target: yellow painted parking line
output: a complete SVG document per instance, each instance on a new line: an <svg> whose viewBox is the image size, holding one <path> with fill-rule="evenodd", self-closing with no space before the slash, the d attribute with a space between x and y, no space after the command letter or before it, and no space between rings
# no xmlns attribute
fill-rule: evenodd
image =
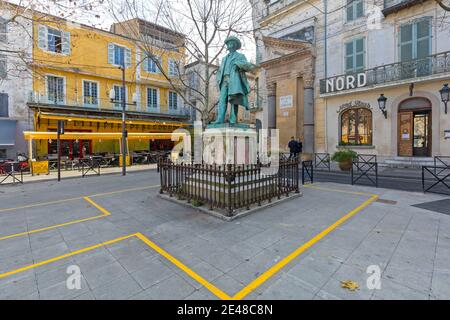
<svg viewBox="0 0 450 320"><path fill-rule="evenodd" d="M50 230L71 225L90 221L106 217L112 214L107 210L92 200L91 197L99 197L116 194L128 192L146 190L158 187L158 185L153 186L121 190L107 193L91 195L91 196L82 197L66 199L55 201L39 203L29 205L15 208L3 209L3 211L10 211L17 210L25 208L30 208L48 205L67 202L72 201L83 199L89 203L102 213L102 215L98 215L96 216L83 219L75 220L64 223L59 224L46 227L23 232L1 237L0 236L0 241L41 232Z"/></svg>
<svg viewBox="0 0 450 320"><path fill-rule="evenodd" d="M10 235L2 237L0 237L0 241L13 238L27 235L41 232L50 230L75 224L94 220L106 217L107 216L111 215L111 213L96 203L88 197L84 197L83 199L88 202L101 212L102 212L102 215L98 215L93 217L71 221L64 223L50 226L42 228L32 230L20 233Z"/></svg>
<svg viewBox="0 0 450 320"><path fill-rule="evenodd" d="M225 300L231 300L230 296L210 283L163 249L157 245L141 233L136 233L134 234L122 237L95 245L69 253L43 261L20 268L1 274L0 275L0 279L32 269L42 266L70 257L112 244L135 237L137 238L166 259L183 271L192 278L204 286L219 298Z"/></svg>
<svg viewBox="0 0 450 320"><path fill-rule="evenodd" d="M42 266L70 257L74 256L108 245L113 244L136 236L133 234L108 241L95 245L82 249L72 252L56 257L43 261L20 268L1 274L0 275L0 279L16 274L32 269Z"/></svg>
<svg viewBox="0 0 450 320"><path fill-rule="evenodd" d="M0 209L0 213L5 212L31 208L43 206L46 206L54 204L59 204L68 202L78 200L85 198L86 197L81 196L79 197L70 198L64 199L45 202L40 202L27 205L9 208ZM152 186L136 188L127 189L109 192L105 193L95 194L87 196L87 197L91 198L96 197L100 197L117 194L135 191L142 191L151 189L159 187L161 185L152 185Z"/></svg>
<svg viewBox="0 0 450 320"><path fill-rule="evenodd" d="M379 195L371 195L371 197L362 204L348 213L331 225L312 238L304 244L295 250L290 254L265 272L236 294L233 298L235 300L239 300L244 298L274 275L300 255L315 244L322 239L339 226L361 211L363 209L378 199Z"/></svg>
<svg viewBox="0 0 450 320"><path fill-rule="evenodd" d="M239 300L244 298L272 277L287 265L338 227L375 201L379 198L379 195L333 189L313 187L309 186L308 188L324 191L347 193L348 194L371 196L365 202L349 212L305 243L291 253L266 271L237 293L232 297L206 280L169 253L153 242L141 233L137 233L112 240L67 254L11 271L0 275L0 279L34 268L48 264L56 261L111 244L134 237L138 238L144 243L203 286L217 297L224 300ZM84 198L103 213L108 212L107 210L97 204L88 197Z"/></svg>
<svg viewBox="0 0 450 320"><path fill-rule="evenodd" d="M15 207L10 208L0 209L0 213L5 212L18 210L23 209L33 208L35 207L46 206L54 204L59 204L72 201L79 200L83 198L81 197L77 197L75 198L71 198L58 200L46 202L41 202L28 205L21 206Z"/></svg>
<svg viewBox="0 0 450 320"><path fill-rule="evenodd" d="M104 193L96 194L88 196L90 198L96 197L100 197L117 194L129 192L138 191L142 191L157 188L161 186L159 185L151 185L153 186L134 188L121 190Z"/></svg>
<svg viewBox="0 0 450 320"><path fill-rule="evenodd" d="M192 278L202 285L219 298L223 300L231 300L231 297L227 294L212 284L196 273L191 269L182 263L163 249L150 240L141 233L137 233L136 236L142 241L158 253L180 269Z"/></svg>

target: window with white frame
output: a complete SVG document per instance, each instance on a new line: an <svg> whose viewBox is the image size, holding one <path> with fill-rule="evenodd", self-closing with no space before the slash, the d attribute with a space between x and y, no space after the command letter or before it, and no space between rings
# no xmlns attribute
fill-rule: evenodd
<svg viewBox="0 0 450 320"><path fill-rule="evenodd" d="M154 88L147 88L147 106L149 111L155 111L159 108L158 99L158 89Z"/></svg>
<svg viewBox="0 0 450 320"><path fill-rule="evenodd" d="M93 81L88 81L84 80L83 83L83 96L84 104L88 106L97 106L98 104L98 83Z"/></svg>
<svg viewBox="0 0 450 320"><path fill-rule="evenodd" d="M152 58L148 57L144 60L143 65L144 72L145 71L149 73L159 73L160 71L160 70L156 61L158 61L160 65L162 65L162 61L161 57L157 56L155 56Z"/></svg>
<svg viewBox="0 0 450 320"><path fill-rule="evenodd" d="M169 67L168 72L169 76L178 76L179 74L178 69L178 65L177 61L173 59L169 59Z"/></svg>
<svg viewBox="0 0 450 320"><path fill-rule="evenodd" d="M71 54L70 53L70 33L53 28L48 27L43 25L38 25L38 47L43 50L50 52L67 55Z"/></svg>
<svg viewBox="0 0 450 320"><path fill-rule="evenodd" d="M4 55L0 54L0 79L5 79L7 76L7 59L6 55Z"/></svg>
<svg viewBox="0 0 450 320"><path fill-rule="evenodd" d="M117 102L114 104L115 108L119 109L122 108L122 103L124 96L126 100L126 94L123 86L116 85L115 84L113 88L114 90L114 95L115 93L114 100Z"/></svg>
<svg viewBox="0 0 450 320"><path fill-rule="evenodd" d="M178 94L175 92L170 91L169 94L169 110L175 111L173 110L178 110Z"/></svg>
<svg viewBox="0 0 450 320"><path fill-rule="evenodd" d="M109 43L108 46L108 63L114 65L119 66L123 66L124 64L126 68L132 67L131 66L131 50L123 46L118 45L113 43Z"/></svg>
<svg viewBox="0 0 450 320"><path fill-rule="evenodd" d="M63 104L65 100L64 91L65 93L65 80L63 77L51 76L47 76L47 93L48 101L55 104Z"/></svg>
<svg viewBox="0 0 450 320"><path fill-rule="evenodd" d="M345 73L354 73L362 71L365 69L365 38L358 38L345 43Z"/></svg>
<svg viewBox="0 0 450 320"><path fill-rule="evenodd" d="M347 0L346 11L346 19L348 22L356 20L364 16L364 0Z"/></svg>
<svg viewBox="0 0 450 320"><path fill-rule="evenodd" d="M6 43L7 41L8 28L7 27L7 20L3 18L0 17L0 42Z"/></svg>

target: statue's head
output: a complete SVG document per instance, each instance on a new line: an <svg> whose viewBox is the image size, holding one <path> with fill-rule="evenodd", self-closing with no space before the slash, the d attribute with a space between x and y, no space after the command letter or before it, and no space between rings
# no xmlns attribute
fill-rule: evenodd
<svg viewBox="0 0 450 320"><path fill-rule="evenodd" d="M227 48L230 52L234 52L238 50L242 47L242 43L241 42L237 37L231 36L232 37L228 37L225 41Z"/></svg>

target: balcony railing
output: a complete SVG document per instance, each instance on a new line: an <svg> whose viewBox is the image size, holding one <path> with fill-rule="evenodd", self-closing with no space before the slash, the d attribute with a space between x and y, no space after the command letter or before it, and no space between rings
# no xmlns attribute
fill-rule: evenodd
<svg viewBox="0 0 450 320"><path fill-rule="evenodd" d="M423 2L425 0L384 0L384 5L383 14L386 16L390 14L398 11L412 6Z"/></svg>
<svg viewBox="0 0 450 320"><path fill-rule="evenodd" d="M88 98L86 97L74 100L63 96L47 96L34 92L29 95L28 103L31 104L69 108L97 111L100 112L122 111L122 107L121 103L113 103L108 99ZM147 105L138 104L136 105L127 105L126 110L130 112L142 113L148 115L177 116L186 118L190 116L190 109L182 106L175 109L169 108L168 106L158 105L147 106ZM127 103L131 103L128 100Z"/></svg>
<svg viewBox="0 0 450 320"><path fill-rule="evenodd" d="M320 80L320 93L324 94L354 89L357 88L393 83L404 80L414 79L419 80L423 78L450 72L450 51L431 55L425 58L390 64L368 69L359 73L341 75Z"/></svg>

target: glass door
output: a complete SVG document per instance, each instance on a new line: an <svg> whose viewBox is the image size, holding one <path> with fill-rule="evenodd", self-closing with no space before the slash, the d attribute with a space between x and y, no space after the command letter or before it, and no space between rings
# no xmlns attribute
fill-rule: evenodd
<svg viewBox="0 0 450 320"><path fill-rule="evenodd" d="M430 134L431 130L430 129L430 112L426 112L422 113L414 113L414 119L413 123L414 127L414 133L413 150L414 156L423 157L430 156L430 149L431 151L430 144L431 146L430 139L431 135Z"/></svg>

